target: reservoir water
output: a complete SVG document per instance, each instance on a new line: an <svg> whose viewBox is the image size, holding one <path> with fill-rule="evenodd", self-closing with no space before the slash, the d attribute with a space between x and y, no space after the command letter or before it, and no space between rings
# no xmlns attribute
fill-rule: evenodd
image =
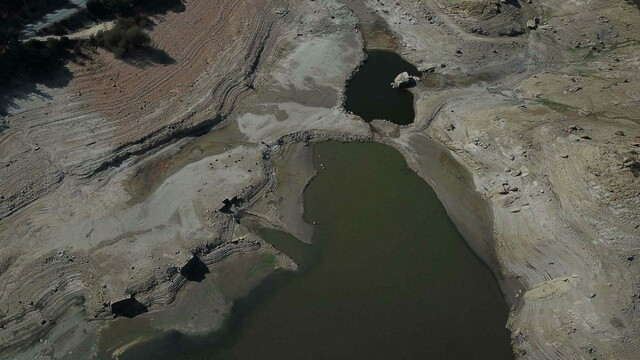
<svg viewBox="0 0 640 360"><path fill-rule="evenodd" d="M415 115L413 104L414 97L412 93L405 89L393 89L391 84L399 73L406 72L413 76L419 76L420 74L416 67L403 59L397 53L381 50L366 50L367 59L349 82L346 91L345 109L352 112L368 122L378 119L387 120L400 125L407 125L413 123Z"/></svg>
<svg viewBox="0 0 640 360"><path fill-rule="evenodd" d="M188 336L175 332L168 332L129 348L119 359L493 359L512 359L509 333L505 326L507 319L507 307L492 273L469 248L448 217L443 206L426 182L409 169L401 154L390 147L376 143L352 143L327 142L314 145L314 161L318 173L304 192L306 221L317 223L312 245L303 244L287 234L271 230L262 231L261 235L278 249L288 254L303 266L300 272L278 271L242 300L236 302L223 330L204 336Z"/></svg>

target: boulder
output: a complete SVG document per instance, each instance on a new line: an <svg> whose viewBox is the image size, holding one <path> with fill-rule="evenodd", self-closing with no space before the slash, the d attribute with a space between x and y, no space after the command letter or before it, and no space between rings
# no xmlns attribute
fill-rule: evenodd
<svg viewBox="0 0 640 360"><path fill-rule="evenodd" d="M397 76L392 84L391 84L393 88L404 88L411 87L416 85L416 82L420 80L420 78L415 76L410 76L407 72L403 72Z"/></svg>

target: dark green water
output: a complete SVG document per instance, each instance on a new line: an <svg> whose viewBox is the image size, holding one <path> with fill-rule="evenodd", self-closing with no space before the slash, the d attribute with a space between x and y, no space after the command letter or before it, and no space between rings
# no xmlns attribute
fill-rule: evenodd
<svg viewBox="0 0 640 360"><path fill-rule="evenodd" d="M430 187L408 168L402 156L392 148L376 143L351 143L328 142L314 145L314 159L317 169L324 165L304 193L306 220L318 222L313 246L302 244L282 232L262 231L266 240L301 263L304 270L296 273L282 271L269 279L242 301L237 302L224 330L207 336L191 337L172 332L133 347L121 359L468 359L512 359L509 332L504 328L507 318L507 309L492 273L469 249L446 214L445 210Z"/></svg>
<svg viewBox="0 0 640 360"><path fill-rule="evenodd" d="M405 89L393 89L391 85L397 75L405 71L414 76L420 76L419 70L395 53L381 50L368 50L366 61L349 82L346 91L345 109L352 112L368 122L377 119L387 120L400 125L407 125L413 123L415 115L413 104L413 94Z"/></svg>

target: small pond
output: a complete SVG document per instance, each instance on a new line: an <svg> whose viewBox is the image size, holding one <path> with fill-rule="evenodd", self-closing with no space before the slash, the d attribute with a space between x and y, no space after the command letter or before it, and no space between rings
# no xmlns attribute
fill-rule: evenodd
<svg viewBox="0 0 640 360"><path fill-rule="evenodd" d="M413 76L419 76L420 74L416 67L406 61L396 53L382 50L366 50L367 59L349 82L346 89L346 99L344 105L345 109L352 112L368 122L377 119L387 120L400 125L407 125L413 123L415 115L413 94L408 89L393 89L391 84L399 73L406 72Z"/></svg>

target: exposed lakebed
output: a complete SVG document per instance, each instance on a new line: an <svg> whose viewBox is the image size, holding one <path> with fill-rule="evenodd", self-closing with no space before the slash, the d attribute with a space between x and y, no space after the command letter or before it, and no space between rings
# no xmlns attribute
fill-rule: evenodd
<svg viewBox="0 0 640 360"><path fill-rule="evenodd" d="M420 76L418 69L394 52L382 50L368 50L366 60L348 83L346 90L346 99L344 105L345 109L352 112L368 122L378 119L387 120L399 125L408 125L414 122L415 113L413 101L414 97L412 93L405 89L393 89L391 84L399 73L406 72L413 76Z"/></svg>
<svg viewBox="0 0 640 360"><path fill-rule="evenodd" d="M314 160L318 174L304 192L306 220L317 223L313 245L306 245L283 233L263 230L260 234L278 249L290 255L303 266L300 272L278 271L247 296L236 302L223 330L204 336L189 336L174 332L168 332L129 348L120 359L312 358L420 358L443 359L511 359L510 336L506 329L507 309L497 284L490 271L469 248L448 217L444 208L430 187L408 167L401 155L390 147L375 143L351 143L326 142L314 145Z"/></svg>

